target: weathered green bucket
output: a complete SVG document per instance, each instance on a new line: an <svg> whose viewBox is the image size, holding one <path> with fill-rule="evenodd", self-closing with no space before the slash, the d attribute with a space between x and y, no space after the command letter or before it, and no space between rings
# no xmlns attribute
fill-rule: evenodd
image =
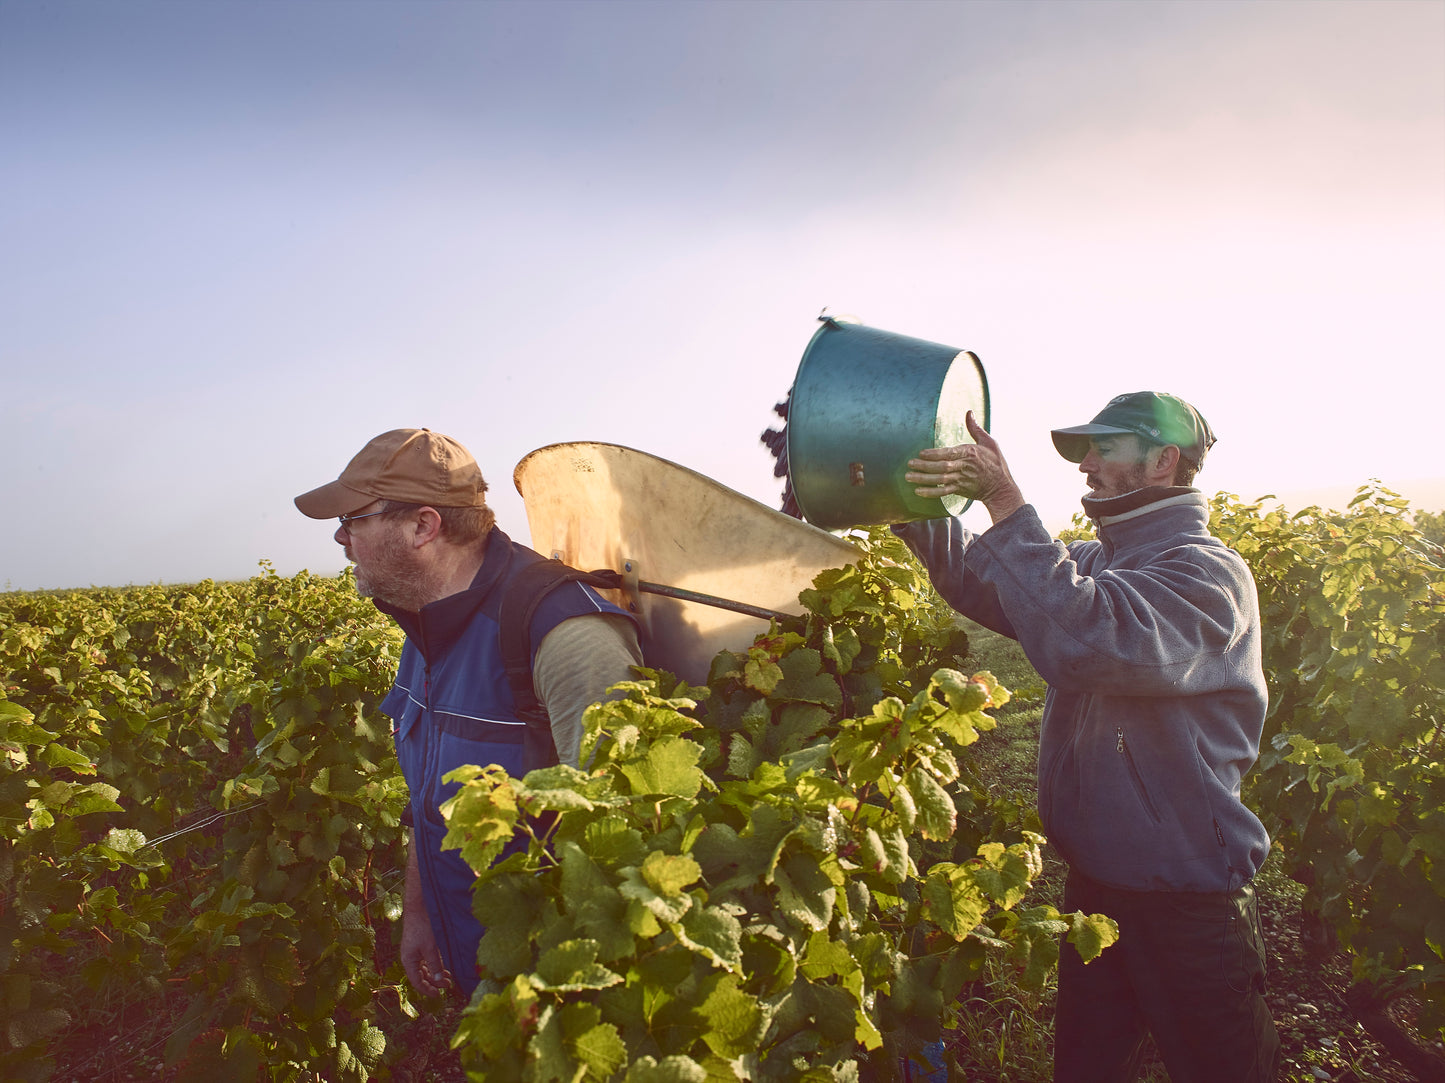
<svg viewBox="0 0 1445 1083"><path fill-rule="evenodd" d="M921 498L904 478L908 461L922 449L971 443L964 417L970 409L987 429L990 425L988 389L983 366L972 352L873 328L834 317L819 317L823 321L803 355L792 390L786 426L788 475L799 508L807 522L829 530L958 515L972 502L966 497Z"/></svg>

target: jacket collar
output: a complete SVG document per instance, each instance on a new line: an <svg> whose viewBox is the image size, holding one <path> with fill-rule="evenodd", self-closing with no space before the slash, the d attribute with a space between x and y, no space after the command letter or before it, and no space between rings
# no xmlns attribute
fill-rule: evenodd
<svg viewBox="0 0 1445 1083"><path fill-rule="evenodd" d="M1203 499L1200 491L1192 487L1178 486L1148 486L1128 493L1101 499L1086 495L1081 500L1086 516L1101 525L1106 525L1155 510L1155 505L1189 503L1191 495Z"/></svg>
<svg viewBox="0 0 1445 1083"><path fill-rule="evenodd" d="M392 617L427 659L431 660L446 652L462 635L496 586L504 577L513 557L514 545L508 535L495 525L487 536L480 567L468 588L423 606L419 614L379 601L374 602L378 609Z"/></svg>
<svg viewBox="0 0 1445 1083"><path fill-rule="evenodd" d="M1154 545L1167 539L1178 539L1185 535L1208 534L1209 504L1200 491L1191 487L1158 486L1100 500L1084 498L1086 512L1095 522L1099 539L1112 549L1118 546Z"/></svg>

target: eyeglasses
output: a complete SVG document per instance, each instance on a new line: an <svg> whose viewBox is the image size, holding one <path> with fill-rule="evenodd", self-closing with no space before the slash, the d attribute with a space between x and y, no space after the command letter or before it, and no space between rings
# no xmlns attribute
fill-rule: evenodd
<svg viewBox="0 0 1445 1083"><path fill-rule="evenodd" d="M340 529L350 534L350 524L358 520L363 519L377 515L386 514L393 509L382 509L384 510L357 515L342 516L338 517Z"/></svg>

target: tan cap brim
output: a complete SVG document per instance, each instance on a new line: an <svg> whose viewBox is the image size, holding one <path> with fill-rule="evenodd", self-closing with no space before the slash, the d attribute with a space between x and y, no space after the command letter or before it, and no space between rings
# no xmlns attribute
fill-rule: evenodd
<svg viewBox="0 0 1445 1083"><path fill-rule="evenodd" d="M379 498L351 488L336 480L293 498L295 505L304 515L316 519L336 518L351 513L373 502Z"/></svg>

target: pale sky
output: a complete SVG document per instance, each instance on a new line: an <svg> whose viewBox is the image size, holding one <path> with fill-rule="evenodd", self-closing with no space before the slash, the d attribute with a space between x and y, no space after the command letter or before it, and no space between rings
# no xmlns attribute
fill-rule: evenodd
<svg viewBox="0 0 1445 1083"><path fill-rule="evenodd" d="M615 442L673 460L771 505L781 489L761 442L824 308L890 331L975 351L988 371L996 436L1045 522L1061 527L1078 507L1083 478L1051 449L1049 428L1085 422L1119 391L1167 390L1194 402L1220 436L1198 484L1251 497L1351 490L1374 477L1432 511L1445 505L1437 413L1445 393L1445 15L1444 2L841 2L547 3L0 0L0 360L5 410L0 590L246 578L267 558L282 572L336 573L345 563L328 526L301 517L291 497L333 478L373 434L418 425L455 435L479 458L503 529L529 540L511 469L531 449L571 439Z"/></svg>

